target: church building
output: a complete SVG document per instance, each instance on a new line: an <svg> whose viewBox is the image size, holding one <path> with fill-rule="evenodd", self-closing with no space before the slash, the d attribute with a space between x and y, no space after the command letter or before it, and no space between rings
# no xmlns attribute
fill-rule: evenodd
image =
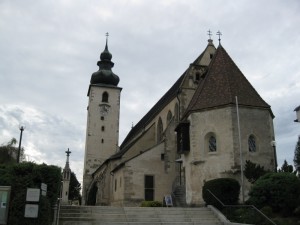
<svg viewBox="0 0 300 225"><path fill-rule="evenodd" d="M273 172L276 167L276 153L271 144L274 140L273 115L271 108L261 97L239 69L219 41L218 48L214 46L213 41L209 38L206 48L189 66L186 70L170 88L130 131L119 147L119 131L120 97L122 88L118 86L119 77L111 71L114 64L111 60L113 55L108 51L107 39L105 49L101 54L98 62L99 70L92 74L88 91L88 97L86 141L83 177L83 205L139 206L143 200L153 201L162 201L165 195L171 195L176 206L195 206L203 204L202 189L205 182L217 178L233 178L239 181L242 187L241 198L247 195L250 185L240 172L247 159Z"/></svg>

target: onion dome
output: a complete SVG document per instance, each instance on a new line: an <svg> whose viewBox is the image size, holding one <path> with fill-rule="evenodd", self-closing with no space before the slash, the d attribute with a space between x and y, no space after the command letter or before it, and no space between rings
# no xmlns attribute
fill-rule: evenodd
<svg viewBox="0 0 300 225"><path fill-rule="evenodd" d="M107 42L107 38L106 40L106 45L104 50L100 55L100 61L97 62L98 67L99 65L99 69L98 71L93 73L91 79L90 84L103 84L117 86L119 82L119 77L115 74L113 73L111 69L114 65L115 64L111 61L112 57L112 54L109 52Z"/></svg>

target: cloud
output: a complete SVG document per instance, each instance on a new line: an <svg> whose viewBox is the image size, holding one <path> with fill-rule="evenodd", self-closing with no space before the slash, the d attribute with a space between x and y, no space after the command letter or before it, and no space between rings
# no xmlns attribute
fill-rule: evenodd
<svg viewBox="0 0 300 225"><path fill-rule="evenodd" d="M207 29L213 30L214 45L218 45L216 33L219 29L223 34L221 40L223 46L260 95L270 104L275 115L275 130L279 165L285 156L291 164L294 148L299 132L299 125L293 122L295 116L293 109L300 104L298 99L300 95L299 82L300 64L297 49L300 49L299 11L300 5L298 1L292 0L288 3L277 0L264 0L257 2L248 0L240 1L230 0L225 3L221 0L207 1L191 0L193 1L171 0L154 2L133 0L123 1L96 1L64 0L56 2L41 0L17 1L0 1L0 88L0 143L6 142L13 137L19 138L19 123L25 123L24 140L25 151L34 161L64 166L65 162L65 152L69 147L72 152L70 160L71 168L75 170L78 179L82 178L86 117L86 108L88 103L87 92L91 74L98 70L97 62L105 44L105 33L109 32L109 49L113 56L114 66L113 70L120 78L120 85L123 89L121 97L120 143L131 128L132 123L136 124L153 105L171 86L185 70L201 53L207 45Z"/></svg>
<svg viewBox="0 0 300 225"><path fill-rule="evenodd" d="M59 116L48 113L32 106L10 105L2 105L0 108L0 125L1 129L0 134L0 143L6 143L13 137L19 141L19 136L20 132L19 127L20 125L25 126L25 130L23 131L22 146L25 150L26 160L33 161L37 163L42 163L51 164L63 167L66 159L65 152L69 147L72 152L71 157L74 164L72 169L79 175L77 179L81 180L82 174L80 165L82 165L84 142L84 129L69 121Z"/></svg>

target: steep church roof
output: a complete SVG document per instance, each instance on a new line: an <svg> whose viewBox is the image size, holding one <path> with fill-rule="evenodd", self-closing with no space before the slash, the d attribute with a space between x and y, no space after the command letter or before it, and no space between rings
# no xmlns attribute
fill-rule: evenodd
<svg viewBox="0 0 300 225"><path fill-rule="evenodd" d="M126 137L120 147L121 151L112 156L114 158L120 156L124 153L125 153L128 146L128 143L139 133L146 127L148 123L152 121L168 103L178 95L178 91L180 91L180 89L185 78L188 73L191 66L196 65L202 65L202 66L207 62L200 62L203 58L206 51L208 51L208 48L213 47L215 50L215 46L213 45L213 41L209 38L208 43L208 44L204 51L197 57L191 65L179 78L173 85L161 98L148 112L131 130Z"/></svg>
<svg viewBox="0 0 300 225"><path fill-rule="evenodd" d="M191 101L186 111L185 116L194 111L198 111L227 105L231 104L235 104L235 96L237 96L239 105L263 108L270 109L270 107L260 96L242 73L230 57L224 48L220 45L219 45L209 66L208 71L206 75L199 84ZM273 115L271 111L272 117Z"/></svg>
<svg viewBox="0 0 300 225"><path fill-rule="evenodd" d="M122 153L123 148L131 141L133 137L134 137L142 130L144 129L147 124L153 120L158 113L173 99L177 96L177 93L183 80L185 73L173 84L173 85L161 98L148 112L131 130L126 137L120 147Z"/></svg>

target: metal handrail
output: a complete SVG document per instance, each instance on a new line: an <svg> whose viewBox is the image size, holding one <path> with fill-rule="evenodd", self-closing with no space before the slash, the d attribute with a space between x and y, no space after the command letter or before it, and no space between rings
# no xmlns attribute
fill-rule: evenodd
<svg viewBox="0 0 300 225"><path fill-rule="evenodd" d="M206 190L220 203L223 208L230 207L237 207L235 208L239 207L250 208L248 207L252 208L261 215L272 224L274 225L278 225L275 223L268 217L262 212L253 205L226 205L215 195L208 189Z"/></svg>

